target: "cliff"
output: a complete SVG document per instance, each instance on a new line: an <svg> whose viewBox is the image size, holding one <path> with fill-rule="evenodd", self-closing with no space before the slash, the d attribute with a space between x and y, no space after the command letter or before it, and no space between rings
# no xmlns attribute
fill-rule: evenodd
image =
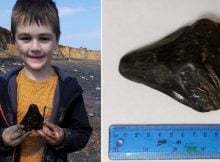
<svg viewBox="0 0 220 162"><path fill-rule="evenodd" d="M101 52L99 51L92 50L88 50L85 48L74 48L66 46L61 45L60 44L58 48L55 52L55 53L54 57L57 58L76 59L91 60L100 60L101 58ZM7 29L0 27L0 57L11 56L18 56L18 54L15 47L12 35Z"/></svg>
<svg viewBox="0 0 220 162"><path fill-rule="evenodd" d="M7 48L7 44L13 44L14 43L13 40L12 35L7 29L0 27L0 49L2 50L6 50Z"/></svg>
<svg viewBox="0 0 220 162"><path fill-rule="evenodd" d="M65 58L75 59L79 59L94 60L100 60L100 51L88 50L84 48L73 48L61 45L59 45L58 51L57 49L58 54L62 54L61 56Z"/></svg>

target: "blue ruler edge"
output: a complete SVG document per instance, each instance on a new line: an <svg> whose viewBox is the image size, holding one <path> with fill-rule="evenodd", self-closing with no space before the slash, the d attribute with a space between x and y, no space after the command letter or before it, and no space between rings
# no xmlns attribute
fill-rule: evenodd
<svg viewBox="0 0 220 162"><path fill-rule="evenodd" d="M112 160L161 160L184 159L220 159L220 124L151 124L147 125L114 125L110 126L109 131L109 159Z"/></svg>

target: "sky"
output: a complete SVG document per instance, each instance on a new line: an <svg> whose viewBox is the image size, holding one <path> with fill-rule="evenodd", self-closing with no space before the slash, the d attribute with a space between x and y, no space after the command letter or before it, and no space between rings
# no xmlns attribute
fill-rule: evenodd
<svg viewBox="0 0 220 162"><path fill-rule="evenodd" d="M55 0L57 6L59 11L60 20L61 32L60 44L71 47L78 48L82 47L91 50L101 50L101 0ZM14 4L17 0L5 0L0 2L0 26L10 30L10 23L11 11Z"/></svg>

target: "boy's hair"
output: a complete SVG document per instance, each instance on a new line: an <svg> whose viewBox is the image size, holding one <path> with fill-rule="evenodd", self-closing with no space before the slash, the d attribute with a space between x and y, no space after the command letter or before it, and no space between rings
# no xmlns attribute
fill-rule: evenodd
<svg viewBox="0 0 220 162"><path fill-rule="evenodd" d="M12 11L11 22L11 31L15 39L16 29L16 28L19 24L32 25L30 24L35 23L39 26L40 25L51 25L52 29L56 36L57 41L59 40L60 34L60 27L58 10L55 3L51 0L17 0L14 6Z"/></svg>

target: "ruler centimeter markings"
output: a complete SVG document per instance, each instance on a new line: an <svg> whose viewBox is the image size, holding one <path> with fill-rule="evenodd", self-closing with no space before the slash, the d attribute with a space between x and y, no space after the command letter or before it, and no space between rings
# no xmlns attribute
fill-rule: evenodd
<svg viewBox="0 0 220 162"><path fill-rule="evenodd" d="M114 160L157 160L180 159L220 159L220 124L157 124L152 125L114 125L110 126L109 131L109 159Z"/></svg>

